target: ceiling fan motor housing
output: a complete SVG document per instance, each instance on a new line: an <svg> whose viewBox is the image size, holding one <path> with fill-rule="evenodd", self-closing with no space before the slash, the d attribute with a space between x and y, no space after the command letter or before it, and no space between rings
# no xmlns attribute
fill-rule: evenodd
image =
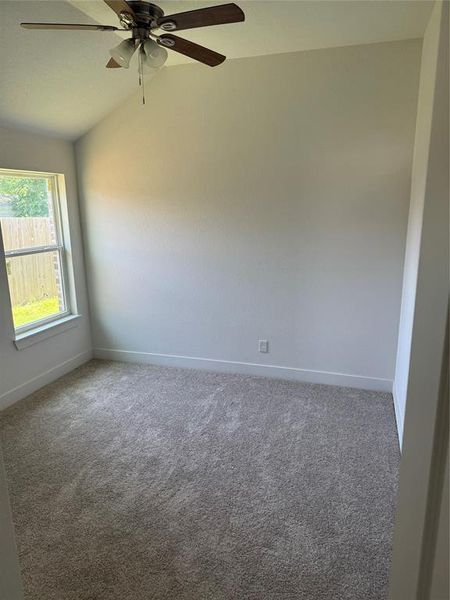
<svg viewBox="0 0 450 600"><path fill-rule="evenodd" d="M157 20L164 16L164 11L159 7L152 3L140 0L129 0L128 3L134 14L134 27L151 29L157 27Z"/></svg>

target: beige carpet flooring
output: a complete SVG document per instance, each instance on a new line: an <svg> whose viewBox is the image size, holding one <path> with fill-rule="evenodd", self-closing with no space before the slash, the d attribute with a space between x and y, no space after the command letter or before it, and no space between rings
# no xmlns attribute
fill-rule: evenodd
<svg viewBox="0 0 450 600"><path fill-rule="evenodd" d="M390 394L245 376L98 361L94 360L3 412L0 426L27 600L386 600L399 454Z"/></svg>

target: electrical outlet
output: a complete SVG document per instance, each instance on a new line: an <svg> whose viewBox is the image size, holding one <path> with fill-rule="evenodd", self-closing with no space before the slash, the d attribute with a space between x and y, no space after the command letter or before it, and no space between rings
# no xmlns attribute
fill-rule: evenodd
<svg viewBox="0 0 450 600"><path fill-rule="evenodd" d="M269 345L268 340L259 340L259 352L262 353L268 353L269 351Z"/></svg>

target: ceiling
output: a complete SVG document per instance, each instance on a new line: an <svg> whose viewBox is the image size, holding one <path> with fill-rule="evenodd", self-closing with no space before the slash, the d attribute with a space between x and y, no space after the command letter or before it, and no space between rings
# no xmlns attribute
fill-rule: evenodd
<svg viewBox="0 0 450 600"><path fill-rule="evenodd" d="M128 70L108 70L104 68L109 56L109 49L119 42L118 34L107 32L30 31L19 28L20 21L42 21L117 24L117 18L102 0L1 0L0 5L0 122L13 124L74 139L81 135L128 96L136 91L138 85L135 64ZM244 23L181 32L184 37L221 52L229 58L237 58L331 47L415 38L423 36L433 2L422 0L410 1L388 0L235 0L247 15ZM158 3L167 14L223 3L229 0L214 1L164 0ZM169 52L170 57L164 68L191 61L173 52Z"/></svg>

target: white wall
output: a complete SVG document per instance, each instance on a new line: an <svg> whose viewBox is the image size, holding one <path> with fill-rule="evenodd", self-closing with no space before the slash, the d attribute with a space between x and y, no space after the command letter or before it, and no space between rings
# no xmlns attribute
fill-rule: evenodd
<svg viewBox="0 0 450 600"><path fill-rule="evenodd" d="M396 364L394 382L394 398L399 439L402 440L407 393L407 388L410 360L412 332L416 294L417 277L420 253L420 246L427 176L428 160L432 121L432 107L433 103L438 49L437 21L435 17L430 22L424 41L422 57L421 74L414 153L410 205L403 282L401 310Z"/></svg>
<svg viewBox="0 0 450 600"><path fill-rule="evenodd" d="M148 86L145 108L136 94L77 143L94 342L98 355L289 376L323 382L390 389L394 370L410 182L421 42L414 40L233 60L216 69L193 64L164 69ZM257 342L262 338L270 341L270 354L259 354ZM218 362L189 360L185 357L213 359Z"/></svg>
<svg viewBox="0 0 450 600"><path fill-rule="evenodd" d="M448 345L445 340L448 323L449 277L449 20L449 2L436 2L424 38L420 96L431 99L419 105L418 124L431 121L428 126L431 133L423 141L428 147L415 162L413 180L424 177L421 223L421 230L415 251L418 255L415 296L411 331L407 332L411 340L407 382L406 411L395 530L390 600L428 599L431 581L434 532L439 516L442 471L448 437L448 359ZM418 127L418 145L423 132ZM432 576L443 580L436 571Z"/></svg>
<svg viewBox="0 0 450 600"><path fill-rule="evenodd" d="M449 567L449 558L450 554L449 547L449 506L450 502L449 495L449 455L447 450L444 481L443 484L443 490L440 504L437 533L436 544L431 583L430 600L447 600L450 596Z"/></svg>
<svg viewBox="0 0 450 600"><path fill-rule="evenodd" d="M87 360L91 355L90 328L79 218L74 155L73 145L65 141L0 126L0 168L7 168L62 173L65 177L76 288L78 309L82 317L77 323L76 327L19 351L13 344L13 328L6 272L5 261L0 259L0 409L17 400ZM3 252L0 234L0 256Z"/></svg>

